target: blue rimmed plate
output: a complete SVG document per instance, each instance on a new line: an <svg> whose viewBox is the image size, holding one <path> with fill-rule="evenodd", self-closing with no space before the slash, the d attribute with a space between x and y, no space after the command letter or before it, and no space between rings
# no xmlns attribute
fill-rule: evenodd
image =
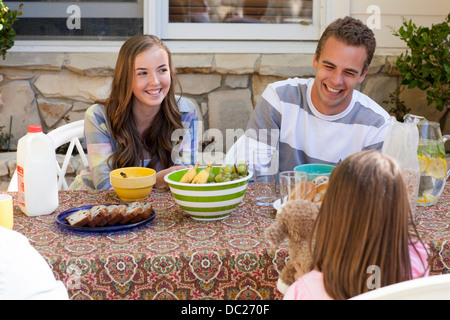
<svg viewBox="0 0 450 320"><path fill-rule="evenodd" d="M118 224L109 226L97 227L82 227L72 226L67 222L66 218L73 213L80 210L87 210L91 209L94 205L90 205L88 206L84 206L70 209L60 213L56 218L55 221L59 226L63 227L77 231L92 232L112 232L131 229L139 226L144 225L150 222L154 219L156 214L153 210L150 216L146 219L135 223L122 225ZM108 204L104 206L111 205Z"/></svg>

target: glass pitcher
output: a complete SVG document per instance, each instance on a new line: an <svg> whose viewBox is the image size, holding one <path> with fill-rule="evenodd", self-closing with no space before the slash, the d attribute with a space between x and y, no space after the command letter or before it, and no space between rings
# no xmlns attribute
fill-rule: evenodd
<svg viewBox="0 0 450 320"><path fill-rule="evenodd" d="M450 135L442 136L439 123L430 121L423 117L409 114L404 117L404 122L414 122L417 126L419 133L419 141L417 153L421 173L417 205L422 206L428 206L436 204L444 189L450 172L447 167L445 156L445 142L450 139Z"/></svg>

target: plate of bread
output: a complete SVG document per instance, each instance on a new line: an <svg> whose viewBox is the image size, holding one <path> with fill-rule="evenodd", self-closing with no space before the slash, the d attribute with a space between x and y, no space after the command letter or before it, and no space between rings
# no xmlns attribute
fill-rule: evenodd
<svg viewBox="0 0 450 320"><path fill-rule="evenodd" d="M295 186L288 196L284 197L285 201L288 200L295 200L297 194L305 192L307 197L305 199L310 201L315 202L321 203L325 194L327 190L329 181L329 177L324 175L320 175L310 181L305 181L301 182ZM273 204L273 209L278 210L281 206L281 199L277 199ZM300 190L300 192L297 191L298 187Z"/></svg>
<svg viewBox="0 0 450 320"><path fill-rule="evenodd" d="M148 223L154 219L155 213L152 209L152 205L147 202L135 202L128 204L116 204L94 205L79 207L62 212L56 217L56 223L61 226L71 229L90 232L109 231L116 231L133 228L140 225Z"/></svg>

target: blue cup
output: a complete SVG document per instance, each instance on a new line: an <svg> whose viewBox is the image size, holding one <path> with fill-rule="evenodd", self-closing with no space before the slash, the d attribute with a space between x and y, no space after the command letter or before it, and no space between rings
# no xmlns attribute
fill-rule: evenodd
<svg viewBox="0 0 450 320"><path fill-rule="evenodd" d="M308 179L309 181L313 180L316 176L324 175L329 177L332 171L335 167L334 165L322 164L302 164L304 165L299 165L294 168L294 171L298 171L305 172L308 174Z"/></svg>

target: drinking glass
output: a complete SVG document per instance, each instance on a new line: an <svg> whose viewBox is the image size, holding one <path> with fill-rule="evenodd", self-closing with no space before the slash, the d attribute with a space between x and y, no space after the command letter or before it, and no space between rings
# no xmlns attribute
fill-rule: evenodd
<svg viewBox="0 0 450 320"><path fill-rule="evenodd" d="M280 173L279 177L280 183L280 188L281 204L283 204L290 200L297 199L306 199L306 190L305 185L308 180L308 175L306 172L296 171L285 171Z"/></svg>
<svg viewBox="0 0 450 320"><path fill-rule="evenodd" d="M11 229L13 228L13 207L12 196L7 194L0 194L0 226L2 226L6 228Z"/></svg>
<svg viewBox="0 0 450 320"><path fill-rule="evenodd" d="M274 149L268 148L266 149L260 149L254 150L252 165L254 177L254 191L256 204L263 206L270 206L275 202L277 195L276 189L278 172L278 164L279 160L278 151Z"/></svg>

